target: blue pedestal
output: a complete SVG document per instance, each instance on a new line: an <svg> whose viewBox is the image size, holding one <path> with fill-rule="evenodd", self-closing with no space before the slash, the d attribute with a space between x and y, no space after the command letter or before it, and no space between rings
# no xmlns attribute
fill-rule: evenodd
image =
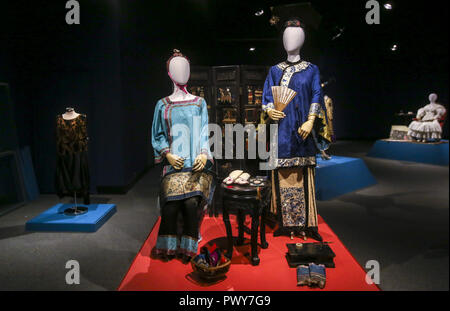
<svg viewBox="0 0 450 311"><path fill-rule="evenodd" d="M376 180L371 173L362 159L356 158L341 157L337 156L332 156L332 159L328 161L318 159L316 171L316 199L321 201L333 199L334 198L376 184Z"/></svg>
<svg viewBox="0 0 450 311"><path fill-rule="evenodd" d="M73 207L73 204L58 204L34 218L26 223L26 230L32 231L73 232L96 232L116 211L116 205L112 204L94 204L88 205L88 212L85 214L77 216L68 216L63 213L68 208Z"/></svg>
<svg viewBox="0 0 450 311"><path fill-rule="evenodd" d="M372 157L403 161L416 162L444 166L449 165L449 146L448 141L443 141L443 143L437 144L429 144L409 142L397 142L382 140L378 140L371 149L367 156Z"/></svg>

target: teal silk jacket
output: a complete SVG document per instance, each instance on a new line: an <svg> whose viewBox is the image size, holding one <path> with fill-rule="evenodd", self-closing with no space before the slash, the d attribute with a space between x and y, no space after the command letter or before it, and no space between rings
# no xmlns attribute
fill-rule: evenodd
<svg viewBox="0 0 450 311"><path fill-rule="evenodd" d="M196 97L192 100L177 102L170 101L169 96L158 101L155 109L152 128L152 144L154 151L155 163L165 163L163 174L164 175L177 171L165 160L165 155L169 152L180 157L184 158L184 166L182 171L188 171L192 169L195 159L200 154L205 154L209 158L204 170L211 169L213 162L209 145L208 114L206 101L200 97Z"/></svg>

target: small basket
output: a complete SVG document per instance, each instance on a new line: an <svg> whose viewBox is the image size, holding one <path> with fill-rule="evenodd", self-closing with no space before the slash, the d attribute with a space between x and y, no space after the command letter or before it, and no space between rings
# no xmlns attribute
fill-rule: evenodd
<svg viewBox="0 0 450 311"><path fill-rule="evenodd" d="M191 259L191 265L193 269L201 278L209 281L218 279L226 275L226 274L229 270L231 265L231 260L225 257L226 258L226 262L218 266L214 267L206 267L202 265L197 264L195 261L196 257L195 257Z"/></svg>

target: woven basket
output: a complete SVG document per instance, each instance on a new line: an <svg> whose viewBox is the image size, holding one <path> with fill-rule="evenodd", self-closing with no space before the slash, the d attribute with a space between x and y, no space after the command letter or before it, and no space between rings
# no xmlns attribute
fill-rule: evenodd
<svg viewBox="0 0 450 311"><path fill-rule="evenodd" d="M227 258L225 263L215 267L207 267L200 265L198 265L195 261L195 257L191 259L191 265L194 271L195 272L202 278L208 280L212 280L220 278L226 275L226 274L229 270L231 265L231 261Z"/></svg>

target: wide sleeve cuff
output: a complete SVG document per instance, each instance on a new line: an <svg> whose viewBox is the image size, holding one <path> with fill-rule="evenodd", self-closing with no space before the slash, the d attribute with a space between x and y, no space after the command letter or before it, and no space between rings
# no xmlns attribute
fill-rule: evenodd
<svg viewBox="0 0 450 311"><path fill-rule="evenodd" d="M314 103L310 105L309 116L311 116L320 117L321 113L321 107L319 103Z"/></svg>
<svg viewBox="0 0 450 311"><path fill-rule="evenodd" d="M274 104L273 103L269 103L265 105L262 105L262 110L265 112L267 112L268 109L275 109L274 106Z"/></svg>
<svg viewBox="0 0 450 311"><path fill-rule="evenodd" d="M163 148L160 152L160 154L155 157L155 164L157 164L161 163L168 153L170 152L170 148Z"/></svg>
<svg viewBox="0 0 450 311"><path fill-rule="evenodd" d="M209 161L213 164L214 164L214 160L212 156L210 151L207 149L203 148L200 153L201 154L205 155L206 156L208 161Z"/></svg>

